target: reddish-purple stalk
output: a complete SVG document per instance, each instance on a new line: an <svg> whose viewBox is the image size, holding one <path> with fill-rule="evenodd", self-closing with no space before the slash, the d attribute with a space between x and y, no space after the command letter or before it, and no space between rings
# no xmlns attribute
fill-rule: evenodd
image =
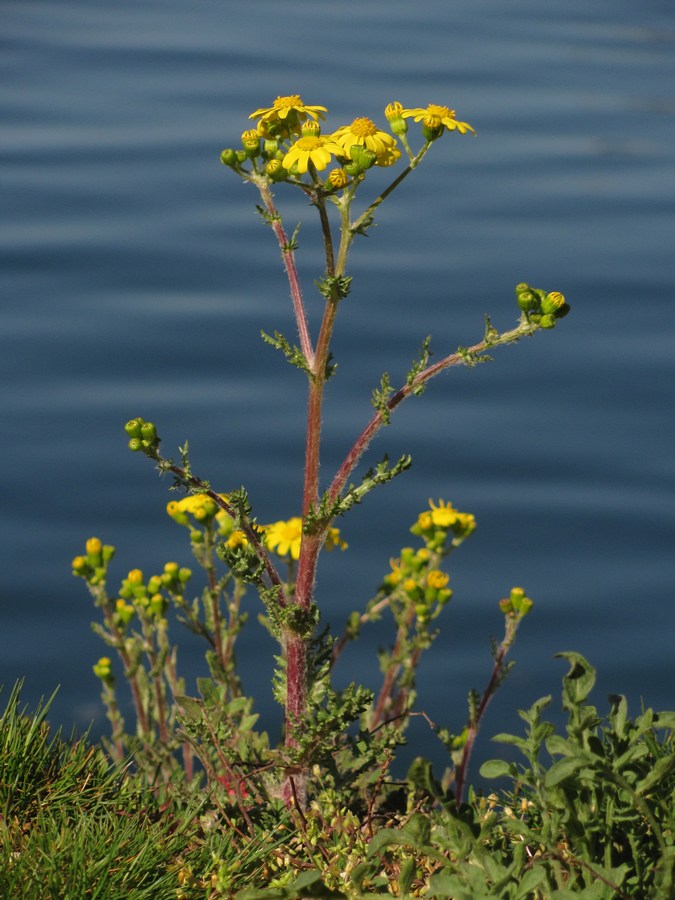
<svg viewBox="0 0 675 900"><path fill-rule="evenodd" d="M338 294L327 299L316 348L313 352L292 246L289 243L267 182L256 179L271 224L280 246L289 282L299 337L310 374L302 510L304 521L318 501L321 427L323 396L329 350L339 299ZM297 747L296 730L307 710L308 688L308 640L288 628L282 638L286 664L286 747ZM477 355L498 344L511 341L530 332L521 325L491 341L483 340L462 353L451 354L420 372L416 377L393 394L387 403L387 414L433 377L448 368L466 363L467 354ZM308 612L312 602L318 557L330 523L325 523L321 529L302 536L294 598L289 600ZM342 232L337 264L334 259L332 237L323 197L314 194L312 198L319 210L326 254L326 276L335 278L344 274L348 248L355 233L355 226L348 222L348 206L342 206ZM335 476L329 490L329 498L335 502L371 440L389 417L378 410L356 440ZM306 794L306 774L296 773L287 777L283 787L283 795L287 805L304 801ZM428 148L428 144L418 157L357 221L356 226L407 176Z"/></svg>
<svg viewBox="0 0 675 900"><path fill-rule="evenodd" d="M518 625L520 620L507 615L505 635L494 656L494 663L490 678L481 698L477 711L469 723L467 739L464 745L460 763L456 766L455 775L455 795L457 807L461 805L468 772L469 763L476 738L483 718L489 704L496 692L503 677L505 658L514 641Z"/></svg>

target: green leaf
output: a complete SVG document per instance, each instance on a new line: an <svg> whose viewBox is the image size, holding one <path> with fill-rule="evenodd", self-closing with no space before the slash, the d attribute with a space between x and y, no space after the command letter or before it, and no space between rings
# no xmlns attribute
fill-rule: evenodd
<svg viewBox="0 0 675 900"><path fill-rule="evenodd" d="M580 769L588 765L587 760L579 757L567 757L554 763L546 773L544 779L544 783L547 788L553 788L573 775Z"/></svg>
<svg viewBox="0 0 675 900"><path fill-rule="evenodd" d="M273 337L261 329L261 336L263 341L283 353L288 362L311 376L314 376L307 362L305 355L299 347L291 345L281 332L275 330Z"/></svg>
<svg viewBox="0 0 675 900"><path fill-rule="evenodd" d="M663 780L667 779L675 770L675 751L668 756L662 758L656 761L648 775L641 781L637 787L636 792L640 795L650 792L655 787Z"/></svg>
<svg viewBox="0 0 675 900"><path fill-rule="evenodd" d="M554 654L558 658L566 658L570 665L569 671L563 678L563 705L565 709L569 709L580 704L585 700L595 684L596 676L596 670L581 654L571 651Z"/></svg>
<svg viewBox="0 0 675 900"><path fill-rule="evenodd" d="M546 878L546 871L542 866L538 865L525 873L519 882L516 893L514 895L514 900L526 900L533 891L539 887Z"/></svg>
<svg viewBox="0 0 675 900"><path fill-rule="evenodd" d="M492 778L509 777L513 775L513 764L501 759L493 759L485 762L480 766L479 774L485 778Z"/></svg>
<svg viewBox="0 0 675 900"><path fill-rule="evenodd" d="M183 709L183 716L186 720L195 723L200 723L203 719L203 703L197 699L185 696L178 695L175 697L176 703Z"/></svg>

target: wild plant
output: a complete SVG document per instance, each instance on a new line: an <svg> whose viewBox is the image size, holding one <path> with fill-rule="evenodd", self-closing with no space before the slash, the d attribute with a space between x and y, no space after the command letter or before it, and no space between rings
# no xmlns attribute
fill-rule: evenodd
<svg viewBox="0 0 675 900"><path fill-rule="evenodd" d="M474 517L444 500L430 501L411 527L420 546L401 548L372 598L363 607L346 611L344 633L324 628L317 588L317 566L321 552L348 548L337 523L372 491L404 473L412 462L408 453L393 462L386 455L359 477L356 473L372 441L404 401L421 395L430 380L453 368L487 362L494 350L553 327L570 309L562 294L519 283L515 289L517 324L502 331L486 316L480 339L452 350L443 347L433 363L430 337L425 337L404 381L396 385L386 371L372 393L373 414L356 433L342 463L326 478L321 466L325 385L337 372L330 348L339 311L353 302L354 287L347 263L353 242L370 233L378 209L438 145L476 132L445 105L406 108L396 101L385 108L388 131L364 116L323 134L327 110L292 94L250 114L255 124L243 132L240 147L223 150L220 161L239 179L259 191L258 213L277 241L289 285L297 342L276 331L261 336L304 376L307 394L303 489L287 519L260 523L244 487L216 488L193 471L186 442L177 461L162 454L156 423L137 416L125 425L130 449L149 458L183 495L168 502L167 514L187 532L193 557L202 574L202 586L195 590L193 570L172 560L152 576L135 567L111 593L108 572L115 549L92 537L73 562L73 573L85 580L103 619L94 627L117 658L132 695L135 724L128 730L118 697L113 659L103 656L95 666L112 731L107 749L118 760L130 755L148 783L166 789L207 779L224 815L237 817L237 828L253 828L251 809L265 803L295 808L304 819L314 797L349 796L369 817L392 800L397 788L389 768L416 708L416 669L435 638L437 618L452 596L445 560L475 529ZM429 723L448 749L452 767L445 782L458 804L463 800L471 751L485 710L509 667L505 658L532 603L522 588L513 588L500 604L505 624L504 638L494 644L494 669L484 693L470 692L468 723L455 734ZM279 643L273 690L285 713L281 742L256 729L257 715L237 668L236 641L255 607L252 590L262 603L262 622ZM300 191L317 214L326 265L314 283L324 309L317 333L312 333L297 265L298 229L288 232L273 192ZM394 626L391 646L379 655L383 681L378 691L355 683L337 692L330 676L344 649L370 623L386 615ZM175 619L204 639L208 670L198 682L199 697L192 697L179 671L178 648L170 634ZM358 203L382 170L398 173L374 198Z"/></svg>

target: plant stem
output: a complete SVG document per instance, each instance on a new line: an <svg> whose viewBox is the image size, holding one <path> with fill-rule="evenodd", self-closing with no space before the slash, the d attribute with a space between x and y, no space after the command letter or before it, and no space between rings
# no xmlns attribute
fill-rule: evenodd
<svg viewBox="0 0 675 900"><path fill-rule="evenodd" d="M505 658L514 641L520 619L506 616L505 635L494 655L494 663L490 678L481 698L481 700L475 715L468 725L468 736L462 752L462 758L455 771L455 793L457 808L462 804L464 788L468 774L468 767L474 744L484 715L503 678Z"/></svg>
<svg viewBox="0 0 675 900"><path fill-rule="evenodd" d="M428 381L448 368L468 364L466 360L472 358L478 361L489 350L500 345L514 342L525 336L533 334L537 327L523 320L517 327L501 334L497 338L485 339L464 350L449 355L420 372L416 377L397 390L387 402L387 409L390 413ZM329 498L333 501L337 500L348 479L370 442L384 424L388 424L382 412L377 412L372 417L354 443L336 474L329 489Z"/></svg>

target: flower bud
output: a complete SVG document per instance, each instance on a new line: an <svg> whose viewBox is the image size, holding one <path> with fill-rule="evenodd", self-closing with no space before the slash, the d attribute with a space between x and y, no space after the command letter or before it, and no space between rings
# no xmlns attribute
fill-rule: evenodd
<svg viewBox="0 0 675 900"><path fill-rule="evenodd" d="M301 137L318 137L321 132L321 128L319 122L312 119L308 119L301 125Z"/></svg>
<svg viewBox="0 0 675 900"><path fill-rule="evenodd" d="M71 565L72 565L73 574L83 576L86 570L88 565L87 560L84 556L76 556L72 561Z"/></svg>
<svg viewBox="0 0 675 900"><path fill-rule="evenodd" d="M541 306L542 313L547 314L555 314L559 309L565 305L565 297L559 292L549 292L542 301Z"/></svg>
<svg viewBox="0 0 675 900"><path fill-rule="evenodd" d="M127 580L130 585L138 585L142 584L143 580L143 572L139 569L133 569L128 573Z"/></svg>
<svg viewBox="0 0 675 900"><path fill-rule="evenodd" d="M326 186L334 190L339 190L343 188L347 185L349 178L344 169L340 168L332 169L326 181Z"/></svg>
<svg viewBox="0 0 675 900"><path fill-rule="evenodd" d="M250 129L241 134L241 140L244 150L246 156L253 157L258 155L260 148L260 138L256 129Z"/></svg>
<svg viewBox="0 0 675 900"><path fill-rule="evenodd" d="M362 145L354 145L349 149L349 154L354 164L360 171L364 171L372 167L377 162L377 154L373 151Z"/></svg>
<svg viewBox="0 0 675 900"><path fill-rule="evenodd" d="M123 599L117 599L115 606L115 611L118 621L123 625L127 625L131 620L135 614L135 610L134 607Z"/></svg>
<svg viewBox="0 0 675 900"><path fill-rule="evenodd" d="M236 168L238 164L237 155L235 151L231 147L223 150L220 156L221 163L232 168Z"/></svg>
<svg viewBox="0 0 675 900"><path fill-rule="evenodd" d="M155 593L150 599L150 604L149 609L154 615L161 616L166 612L168 605L167 599L161 593Z"/></svg>
<svg viewBox="0 0 675 900"><path fill-rule="evenodd" d="M95 537L92 537L86 541L86 548L87 554L95 555L99 555L102 549L102 545L101 540Z"/></svg>
<svg viewBox="0 0 675 900"><path fill-rule="evenodd" d="M186 567L183 567L178 570L178 578L182 583L186 583L192 576L192 570Z"/></svg>
<svg viewBox="0 0 675 900"><path fill-rule="evenodd" d="M143 444L140 438L131 438L128 443L128 446L131 451L136 452L143 450Z"/></svg>
<svg viewBox="0 0 675 900"><path fill-rule="evenodd" d="M520 309L525 312L528 312L538 307L539 301L536 295L531 290L528 289L517 292L517 302Z"/></svg>
<svg viewBox="0 0 675 900"><path fill-rule="evenodd" d="M283 165L281 160L275 158L268 161L265 167L265 174L275 182L281 182L286 180L289 174L287 169Z"/></svg>
<svg viewBox="0 0 675 900"><path fill-rule="evenodd" d="M158 442L156 427L153 422L144 422L141 427L141 436L143 440L149 442L154 443Z"/></svg>
<svg viewBox="0 0 675 900"><path fill-rule="evenodd" d="M266 138L263 142L263 158L270 159L275 158L279 150L279 140L275 138Z"/></svg>
<svg viewBox="0 0 675 900"><path fill-rule="evenodd" d="M95 675L103 681L109 683L113 682L114 678L112 673L111 660L107 657L101 657L98 661L92 668Z"/></svg>
<svg viewBox="0 0 675 900"><path fill-rule="evenodd" d="M385 115L389 123L391 129L394 134L403 135L407 132L408 128L407 121L402 117L403 105L398 102L394 102L387 105L385 109Z"/></svg>
<svg viewBox="0 0 675 900"><path fill-rule="evenodd" d="M546 314L541 316L539 323L540 327L546 329L551 329L555 327L556 321L554 314Z"/></svg>
<svg viewBox="0 0 675 900"><path fill-rule="evenodd" d="M125 428L126 432L130 438L141 438L141 431L143 420L139 418L134 418L126 423Z"/></svg>
<svg viewBox="0 0 675 900"><path fill-rule="evenodd" d="M115 552L115 547L111 545L103 545L102 550L102 558L104 565L110 562L114 556Z"/></svg>

